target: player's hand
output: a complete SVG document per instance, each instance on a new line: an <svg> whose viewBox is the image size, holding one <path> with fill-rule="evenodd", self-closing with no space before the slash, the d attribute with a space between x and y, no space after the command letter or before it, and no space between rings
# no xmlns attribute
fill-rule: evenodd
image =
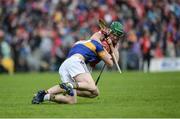
<svg viewBox="0 0 180 119"><path fill-rule="evenodd" d="M101 29L101 32L106 36L104 37L108 37L111 31L109 28L103 28L105 29Z"/></svg>
<svg viewBox="0 0 180 119"><path fill-rule="evenodd" d="M110 45L112 44L112 40L108 37L106 40L109 46Z"/></svg>

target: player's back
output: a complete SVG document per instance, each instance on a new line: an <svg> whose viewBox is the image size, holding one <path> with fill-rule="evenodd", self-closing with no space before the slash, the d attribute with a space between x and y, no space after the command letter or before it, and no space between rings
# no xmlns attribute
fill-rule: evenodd
<svg viewBox="0 0 180 119"><path fill-rule="evenodd" d="M103 54L104 50L102 44L95 40L91 39L92 40L80 41L76 42L74 46L71 49L68 55L68 57L70 57L75 54L80 54L85 58L85 62L88 63L96 62L100 61L100 57L98 56L101 56Z"/></svg>

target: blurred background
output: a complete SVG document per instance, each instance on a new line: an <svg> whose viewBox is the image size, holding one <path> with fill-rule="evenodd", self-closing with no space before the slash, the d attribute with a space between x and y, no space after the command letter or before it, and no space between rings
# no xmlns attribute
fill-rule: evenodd
<svg viewBox="0 0 180 119"><path fill-rule="evenodd" d="M47 71L57 71L61 63L64 61L69 50L74 43L79 40L86 40L95 32L99 30L98 23L98 19L104 19L109 24L113 21L120 21L124 26L124 28L127 33L127 41L121 43L119 50L120 56L119 64L123 71L130 70L135 70L147 72L150 71L176 71L180 70L180 0L0 0L0 73L7 73L12 74L15 72L25 72L36 71L40 72ZM100 70L101 64L96 67Z"/></svg>

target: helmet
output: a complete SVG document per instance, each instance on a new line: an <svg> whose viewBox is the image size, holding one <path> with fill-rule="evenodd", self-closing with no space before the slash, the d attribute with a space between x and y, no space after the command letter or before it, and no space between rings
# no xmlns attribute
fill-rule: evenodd
<svg viewBox="0 0 180 119"><path fill-rule="evenodd" d="M116 21L115 21L111 23L110 28L113 34L118 35L116 36L121 37L124 33L123 26L120 22Z"/></svg>

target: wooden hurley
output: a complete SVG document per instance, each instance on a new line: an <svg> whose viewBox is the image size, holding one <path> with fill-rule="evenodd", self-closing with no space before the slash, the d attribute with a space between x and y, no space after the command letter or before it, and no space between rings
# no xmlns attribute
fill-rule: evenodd
<svg viewBox="0 0 180 119"><path fill-rule="evenodd" d="M115 55L114 52L114 48L112 44L110 44L111 55L114 62L119 72L119 73L123 73L122 72L119 65Z"/></svg>

